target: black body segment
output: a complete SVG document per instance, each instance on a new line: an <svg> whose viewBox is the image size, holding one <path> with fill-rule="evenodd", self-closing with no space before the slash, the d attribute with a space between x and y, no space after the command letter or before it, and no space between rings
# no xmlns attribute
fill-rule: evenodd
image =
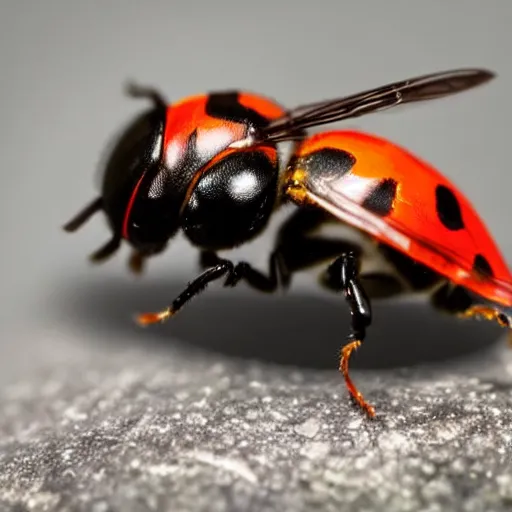
<svg viewBox="0 0 512 512"><path fill-rule="evenodd" d="M266 225L276 202L278 187L278 163L272 161L264 151L252 150L232 153L206 169L198 181L183 211L181 220L183 231L193 244L199 247L212 250L236 247L259 234Z"/></svg>
<svg viewBox="0 0 512 512"><path fill-rule="evenodd" d="M132 121L122 134L115 145L107 161L104 173L102 188L103 206L114 232L121 235L126 209L135 188L143 175L160 161L162 148L163 134L165 123L165 110L158 108L154 108L145 112Z"/></svg>
<svg viewBox="0 0 512 512"><path fill-rule="evenodd" d="M197 149L197 130L189 136L183 155L173 167L168 167L163 161L149 171L139 189L137 190L129 220L129 237L131 244L145 252L149 252L152 246L156 249L163 246L171 236L175 234L180 227L180 209L187 192L189 184L206 160Z"/></svg>

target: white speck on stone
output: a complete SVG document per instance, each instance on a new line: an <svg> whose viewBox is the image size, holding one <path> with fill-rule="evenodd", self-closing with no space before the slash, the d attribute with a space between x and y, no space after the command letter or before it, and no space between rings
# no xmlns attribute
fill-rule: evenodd
<svg viewBox="0 0 512 512"><path fill-rule="evenodd" d="M62 476L65 477L76 478L76 474L74 470L70 468L68 468L63 471Z"/></svg>
<svg viewBox="0 0 512 512"><path fill-rule="evenodd" d="M314 438L317 434L320 429L320 424L317 419L313 418L309 418L304 422L294 427L295 432L300 435L309 438Z"/></svg>
<svg viewBox="0 0 512 512"><path fill-rule="evenodd" d="M421 467L424 474L430 476L434 475L435 473L436 468L435 465L430 462L424 462Z"/></svg>
<svg viewBox="0 0 512 512"><path fill-rule="evenodd" d="M135 459L131 461L130 466L131 468L135 469L139 468L141 464L140 461L141 460Z"/></svg>
<svg viewBox="0 0 512 512"><path fill-rule="evenodd" d="M63 461L67 461L71 459L73 453L73 449L67 449L63 451L61 456Z"/></svg>
<svg viewBox="0 0 512 512"><path fill-rule="evenodd" d="M301 450L301 454L307 458L312 460L317 459L321 459L327 456L330 451L330 447L329 443L323 442L308 442Z"/></svg>
<svg viewBox="0 0 512 512"><path fill-rule="evenodd" d="M352 430L357 429L358 429L361 427L362 421L361 419L356 419L347 424L347 428Z"/></svg>
<svg viewBox="0 0 512 512"><path fill-rule="evenodd" d="M334 484L335 486L342 485L347 482L346 481L346 476L343 471L336 471L329 469L327 469L324 473L324 481L327 483Z"/></svg>
<svg viewBox="0 0 512 512"><path fill-rule="evenodd" d="M252 409L248 411L247 410L246 417L249 421L256 420L258 416L258 411L253 409Z"/></svg>
<svg viewBox="0 0 512 512"><path fill-rule="evenodd" d="M227 434L223 437L223 443L225 447L230 447L234 445L235 441L235 439L233 435Z"/></svg>
<svg viewBox="0 0 512 512"><path fill-rule="evenodd" d="M236 414L236 409L232 405L228 405L223 409L223 413L226 415L230 415L231 416Z"/></svg>
<svg viewBox="0 0 512 512"><path fill-rule="evenodd" d="M187 424L193 424L201 426L205 426L207 424L208 420L207 418L200 414L194 413L192 413L187 416L186 421Z"/></svg>
<svg viewBox="0 0 512 512"><path fill-rule="evenodd" d="M396 451L398 450L402 451L406 447L408 443L406 436L397 432L389 432L388 434L384 435L380 438L379 443L381 449L386 450Z"/></svg>
<svg viewBox="0 0 512 512"><path fill-rule="evenodd" d="M497 477L497 481L499 490L500 497L505 500L512 500L512 475L505 474Z"/></svg>
<svg viewBox="0 0 512 512"><path fill-rule="evenodd" d="M83 421L87 419L87 414L79 411L74 407L69 407L63 413L66 418L72 421Z"/></svg>
<svg viewBox="0 0 512 512"><path fill-rule="evenodd" d="M197 401L192 404L192 407L199 408L203 408L207 405L207 401L206 398L202 398L201 400Z"/></svg>
<svg viewBox="0 0 512 512"><path fill-rule="evenodd" d="M274 421L278 421L281 422L286 420L287 418L287 416L277 411L272 411L271 410L270 415Z"/></svg>
<svg viewBox="0 0 512 512"><path fill-rule="evenodd" d="M97 482L101 481L104 477L105 473L105 468L101 468L100 470L92 475L92 478Z"/></svg>
<svg viewBox="0 0 512 512"><path fill-rule="evenodd" d="M432 480L424 485L421 491L424 498L428 501L437 501L441 498L449 498L453 493L453 489L451 485L448 480Z"/></svg>
<svg viewBox="0 0 512 512"><path fill-rule="evenodd" d="M149 430L154 431L158 432L157 433L162 435L170 431L170 425L168 424L164 425L151 425L149 428Z"/></svg>
<svg viewBox="0 0 512 512"><path fill-rule="evenodd" d="M91 512L106 512L109 510L109 506L107 502L105 501L99 501L95 503L94 503L91 510L93 511Z"/></svg>
<svg viewBox="0 0 512 512"><path fill-rule="evenodd" d="M178 470L178 466L174 465L164 464L159 464L155 465L147 466L146 471L153 476L165 477L174 474Z"/></svg>
<svg viewBox="0 0 512 512"><path fill-rule="evenodd" d="M207 464L211 466L234 474L253 484L257 484L258 480L256 475L245 462L231 458L218 457L211 453L198 451L190 454L191 459Z"/></svg>
<svg viewBox="0 0 512 512"><path fill-rule="evenodd" d="M27 506L29 510L48 510L53 508L59 503L60 497L56 494L48 492L39 492L34 494L29 498L27 502Z"/></svg>

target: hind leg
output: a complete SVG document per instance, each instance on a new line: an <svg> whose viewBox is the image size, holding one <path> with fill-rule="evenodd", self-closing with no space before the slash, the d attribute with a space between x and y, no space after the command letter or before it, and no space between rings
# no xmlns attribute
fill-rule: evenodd
<svg viewBox="0 0 512 512"><path fill-rule="evenodd" d="M351 318L351 332L348 339L348 343L342 347L339 368L344 378L348 392L357 405L361 407L370 417L375 417L375 409L364 398L349 376L349 360L352 353L361 346L365 339L367 330L372 321L372 312L370 300L361 282L359 274L360 260L354 253L344 253L329 266L328 271L333 286L343 293L350 308Z"/></svg>
<svg viewBox="0 0 512 512"><path fill-rule="evenodd" d="M503 327L512 328L512 323L511 318L496 306L491 304L484 300L479 301L476 296L466 289L448 282L440 287L437 291L432 294L431 301L435 308L444 312L463 318L482 318L489 321L494 321Z"/></svg>

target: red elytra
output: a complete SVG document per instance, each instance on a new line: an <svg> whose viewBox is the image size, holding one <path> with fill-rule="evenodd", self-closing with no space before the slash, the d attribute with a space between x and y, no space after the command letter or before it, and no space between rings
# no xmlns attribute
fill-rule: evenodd
<svg viewBox="0 0 512 512"><path fill-rule="evenodd" d="M315 135L305 141L296 152L295 158L299 161L327 148L341 150L354 157L353 165L348 172L340 173L333 179L310 179L300 174L305 170L297 163L290 173L289 180L299 179L305 186L309 199L344 222L353 225L419 262L433 269L452 281L469 289L491 301L506 307L512 306L512 276L506 262L484 223L468 199L444 176L432 166L396 144L375 135L353 131L332 131ZM364 203L373 192L389 205L383 210Z"/></svg>

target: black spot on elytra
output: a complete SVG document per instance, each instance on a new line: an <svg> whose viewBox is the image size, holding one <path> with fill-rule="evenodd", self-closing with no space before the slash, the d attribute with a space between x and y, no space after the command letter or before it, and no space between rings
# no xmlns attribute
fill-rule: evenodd
<svg viewBox="0 0 512 512"><path fill-rule="evenodd" d="M390 214L393 208L393 204L396 194L398 184L393 178L387 178L380 181L377 185L364 200L362 206L373 213L380 216L385 216Z"/></svg>
<svg viewBox="0 0 512 512"><path fill-rule="evenodd" d="M440 221L448 230L456 231L464 228L464 223L462 218L462 214L459 202L452 191L444 185L438 185L435 192L436 198L436 210Z"/></svg>
<svg viewBox="0 0 512 512"><path fill-rule="evenodd" d="M474 259L473 264L473 270L475 271L483 277L490 278L488 277L493 277L494 273L491 266L486 258L482 254L477 254Z"/></svg>
<svg viewBox="0 0 512 512"><path fill-rule="evenodd" d="M239 93L236 91L228 91L224 92L215 92L210 94L206 103L205 111L209 116L234 122L244 124L250 124L256 127L261 128L268 125L269 120L255 110L241 104L239 100Z"/></svg>
<svg viewBox="0 0 512 512"><path fill-rule="evenodd" d="M305 169L308 179L331 180L339 178L350 171L356 162L356 158L351 154L341 149L329 148L323 148L299 159L299 161L296 166Z"/></svg>

